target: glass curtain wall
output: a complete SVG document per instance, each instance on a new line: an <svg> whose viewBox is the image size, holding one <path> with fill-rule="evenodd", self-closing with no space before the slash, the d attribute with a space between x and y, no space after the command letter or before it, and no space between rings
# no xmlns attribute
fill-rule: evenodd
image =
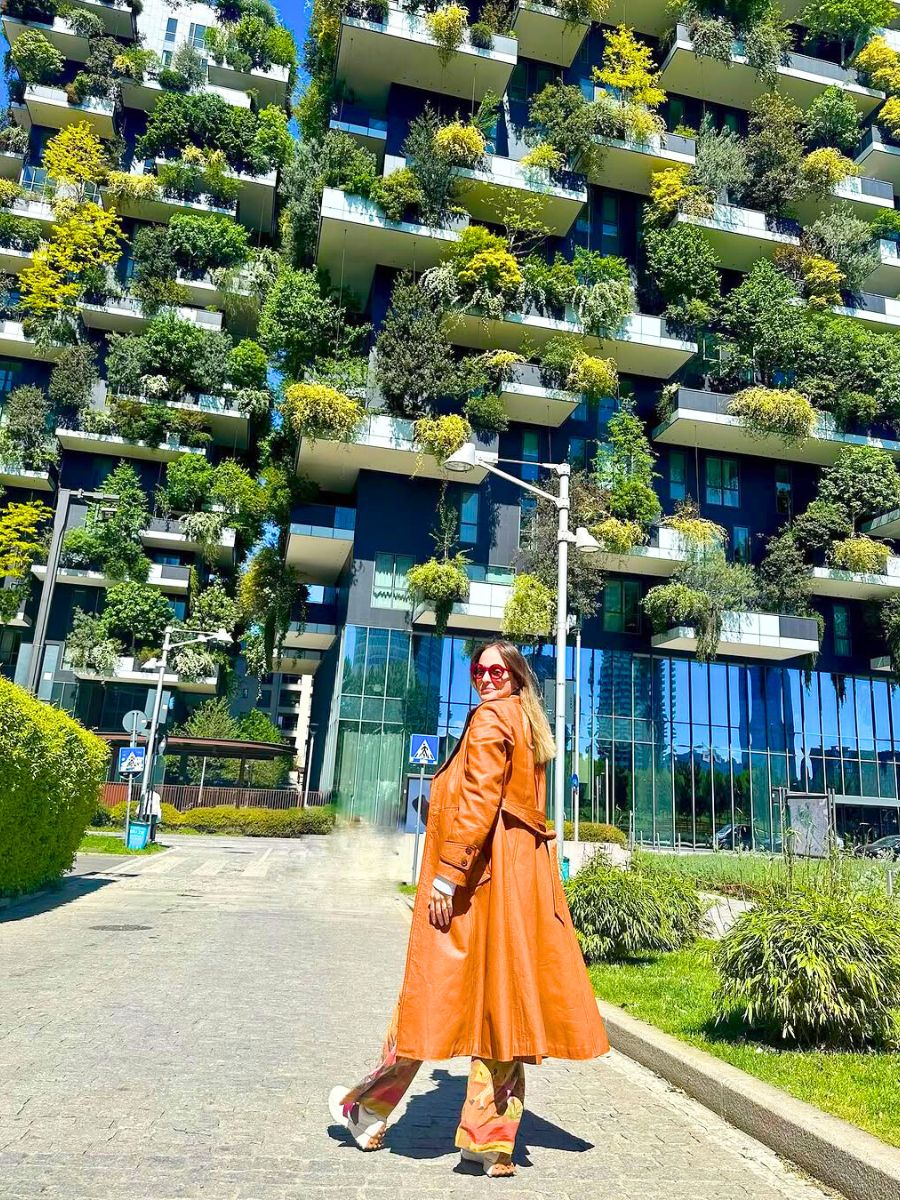
<svg viewBox="0 0 900 1200"><path fill-rule="evenodd" d="M780 821L772 796L777 787L814 791L834 788L849 833L854 822L880 828L887 810L889 825L896 822L900 752L900 691L886 680L832 675L783 666L714 662L582 647L580 665L580 713L576 760L571 705L567 730L567 772L579 775L579 815L582 820L611 821L640 841L660 845L776 845ZM475 695L470 685L467 649L479 639L347 626L334 712L338 720L334 781L337 800L346 814L382 825L396 825L402 809L409 735L417 731L439 734L443 759L456 743ZM554 667L553 646L525 650L552 708ZM571 689L574 679L574 647L568 649L567 673ZM858 809L883 813L858 819Z"/></svg>

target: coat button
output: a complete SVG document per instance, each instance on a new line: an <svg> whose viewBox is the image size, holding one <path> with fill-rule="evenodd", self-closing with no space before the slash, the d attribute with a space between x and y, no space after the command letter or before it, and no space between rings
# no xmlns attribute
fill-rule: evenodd
<svg viewBox="0 0 900 1200"><path fill-rule="evenodd" d="M461 862L461 866L465 869L468 865L468 859L464 858Z"/></svg>
<svg viewBox="0 0 900 1200"><path fill-rule="evenodd" d="M473 854L474 852L474 848L470 846L466 846L466 853L469 854Z"/></svg>

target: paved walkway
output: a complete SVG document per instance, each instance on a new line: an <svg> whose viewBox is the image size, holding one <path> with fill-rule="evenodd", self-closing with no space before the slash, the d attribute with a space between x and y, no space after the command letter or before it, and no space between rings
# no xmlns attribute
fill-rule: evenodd
<svg viewBox="0 0 900 1200"><path fill-rule="evenodd" d="M61 892L0 913L0 1198L6 1200L445 1200L483 1195L496 1187L512 1198L621 1200L820 1200L830 1194L639 1067L616 1055L588 1064L549 1063L529 1069L518 1179L499 1183L464 1173L451 1144L467 1066L462 1060L423 1068L385 1151L363 1156L329 1125L324 1099L332 1082L350 1083L372 1066L401 975L409 918L390 878L403 872L389 841L361 830L304 841L180 837L166 855L139 859L90 859Z"/></svg>

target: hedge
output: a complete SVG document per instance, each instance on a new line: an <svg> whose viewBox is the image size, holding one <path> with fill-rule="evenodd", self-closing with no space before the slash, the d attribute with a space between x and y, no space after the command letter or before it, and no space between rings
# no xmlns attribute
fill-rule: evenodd
<svg viewBox="0 0 900 1200"><path fill-rule="evenodd" d="M28 892L59 878L71 865L85 828L94 814L107 769L109 752L105 743L59 709L39 701L7 680L0 679L0 895L10 896Z"/></svg>
<svg viewBox="0 0 900 1200"><path fill-rule="evenodd" d="M212 806L189 809L181 813L172 805L163 803L162 808L161 827L172 830L180 829L250 836L291 837L307 834L328 834L334 827L335 821L333 809L329 807L274 809L259 807ZM99 811L94 823L124 825L126 803L121 802L112 808ZM136 804L132 803L132 815L136 814Z"/></svg>
<svg viewBox="0 0 900 1200"><path fill-rule="evenodd" d="M627 838L624 832L615 826L610 824L584 821L579 821L579 840L583 842L598 843L611 843L623 847L627 846ZM572 821L566 820L564 824L564 836L567 841L574 841L574 825ZM546 823L550 829L554 828L554 821L550 820Z"/></svg>

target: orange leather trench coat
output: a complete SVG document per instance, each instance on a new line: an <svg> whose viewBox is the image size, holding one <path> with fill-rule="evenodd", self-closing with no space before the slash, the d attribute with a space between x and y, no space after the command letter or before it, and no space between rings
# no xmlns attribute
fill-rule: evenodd
<svg viewBox="0 0 900 1200"><path fill-rule="evenodd" d="M472 1055L506 1062L518 1058L540 1063L542 1057L588 1059L606 1053L609 1046L570 917L546 820L546 765L535 766L532 738L517 695L482 702L470 713L458 745L433 778L421 874L415 902L404 980L398 1008L397 1055L421 1061ZM432 926L427 916L432 880L437 873L457 884L451 924L445 931Z"/></svg>

